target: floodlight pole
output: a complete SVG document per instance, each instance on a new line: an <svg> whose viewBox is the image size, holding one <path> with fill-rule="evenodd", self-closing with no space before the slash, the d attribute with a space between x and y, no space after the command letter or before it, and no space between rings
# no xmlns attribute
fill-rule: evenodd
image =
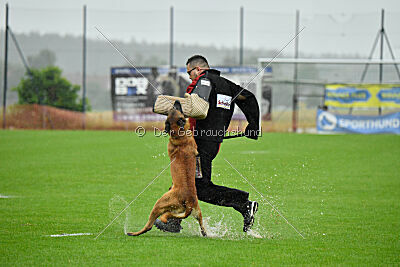
<svg viewBox="0 0 400 267"><path fill-rule="evenodd" d="M294 86L292 116L292 130L295 134L297 132L298 114L298 65L296 62L294 65ZM296 10L296 24L295 29L296 33L295 44L295 58L298 59L299 53L299 41L298 37L299 29L299 19L300 17L299 10Z"/></svg>
<svg viewBox="0 0 400 267"><path fill-rule="evenodd" d="M259 102L259 108L260 112L259 121L259 128L262 132L262 117L263 113L262 104L262 84L264 73L262 62L258 61L258 70L262 69L262 71L258 77L257 75L256 85L257 83L256 98Z"/></svg>
<svg viewBox="0 0 400 267"><path fill-rule="evenodd" d="M239 58L239 65L242 66L243 64L243 49L244 31L244 12L243 5L240 9L240 41Z"/></svg>
<svg viewBox="0 0 400 267"><path fill-rule="evenodd" d="M370 52L370 54L368 58L368 60L371 60L376 47L379 40L380 34L380 30L377 34L373 44L372 48ZM360 83L363 83L364 80L369 66L369 65L370 64L366 63L360 80Z"/></svg>
<svg viewBox="0 0 400 267"><path fill-rule="evenodd" d="M83 117L82 124L82 128L85 129L86 123L85 113L86 111L86 5L84 5L83 8L83 35L82 64L82 107Z"/></svg>
<svg viewBox="0 0 400 267"><path fill-rule="evenodd" d="M173 61L174 55L173 56L174 50L173 52L174 48L173 31L175 30L173 29L174 23L174 9L172 5L170 8L170 55L169 62L170 68L172 68L174 63Z"/></svg>
<svg viewBox="0 0 400 267"><path fill-rule="evenodd" d="M29 75L30 79L33 80L33 74L31 69L29 65L27 60L26 60L22 50L18 42L16 37L13 32L10 26L9 25L8 30L10 35L19 55L24 66L28 75ZM39 88L36 87L35 91L37 96L38 104L40 107L41 103L41 99L40 95ZM45 107L43 108L42 121L42 128L45 129L46 127L46 120L44 119L45 115Z"/></svg>
<svg viewBox="0 0 400 267"><path fill-rule="evenodd" d="M382 62L383 58L383 49L385 33L384 26L384 9L382 9L381 12L381 27L377 34L372 48L370 54L368 58L369 60L373 58L372 57L379 39L380 39L380 59ZM383 64L381 63L379 65L379 83L381 84L383 80ZM363 82L367 72L369 65L370 64L366 64L360 80L361 84ZM381 107L378 107L378 112L380 116L382 111ZM352 108L350 108L349 111L350 115L352 112Z"/></svg>
<svg viewBox="0 0 400 267"><path fill-rule="evenodd" d="M5 25L6 23L5 30L5 49L4 64L3 83L3 129L7 128L6 127L6 106L7 86L7 82L8 62L8 32L9 28L8 23L8 12L9 10L8 3L6 3L6 8Z"/></svg>
<svg viewBox="0 0 400 267"><path fill-rule="evenodd" d="M384 17L385 11L383 8L381 11L381 27L379 31L378 32L373 44L368 60L371 60L376 47L379 40L380 38L380 61L381 61L379 65L379 83L383 83L383 62L382 64L383 58L384 45L384 41L385 39L388 46L389 50L389 51L393 60L393 64L396 70L397 74L400 80L400 71L396 62L395 61L395 57L387 35L384 26ZM363 83L365 77L370 63L366 63L365 67L360 80L360 83ZM379 114L381 114L381 106L377 109L379 110Z"/></svg>
<svg viewBox="0 0 400 267"><path fill-rule="evenodd" d="M396 59L394 55L394 53L390 44L389 38L388 37L386 33L386 32L385 30L384 35L385 39L389 49L389 51L394 62ZM394 66L396 70L397 74L399 78L400 81L400 72L399 68L397 64L394 64Z"/></svg>
<svg viewBox="0 0 400 267"><path fill-rule="evenodd" d="M381 12L381 21L380 38L380 60L384 59L383 58L383 46L385 30L384 29L384 9L382 9ZM379 83L382 83L383 77L383 65L381 64L379 64Z"/></svg>
<svg viewBox="0 0 400 267"><path fill-rule="evenodd" d="M381 22L380 39L380 60L384 59L383 58L383 46L385 30L384 29L384 9L382 9L381 12ZM381 64L379 64L379 83L381 84L383 80L383 65ZM382 113L382 108L380 107L378 107L378 112L380 116Z"/></svg>

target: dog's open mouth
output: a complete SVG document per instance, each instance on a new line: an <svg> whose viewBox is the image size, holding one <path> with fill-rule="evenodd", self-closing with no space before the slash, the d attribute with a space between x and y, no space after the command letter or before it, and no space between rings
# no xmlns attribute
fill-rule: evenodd
<svg viewBox="0 0 400 267"><path fill-rule="evenodd" d="M166 121L165 122L165 129L164 131L174 138L179 138L188 135L186 131L188 127L184 127L186 126L186 120L184 116L183 115L182 108L179 101L177 99L174 104L174 108L170 110Z"/></svg>

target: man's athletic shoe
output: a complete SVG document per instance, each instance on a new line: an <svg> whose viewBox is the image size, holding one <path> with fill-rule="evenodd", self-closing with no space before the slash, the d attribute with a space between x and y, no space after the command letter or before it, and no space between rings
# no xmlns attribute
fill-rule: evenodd
<svg viewBox="0 0 400 267"><path fill-rule="evenodd" d="M182 228L181 225L181 219L171 218L169 219L168 219L167 223L163 223L161 220L157 219L156 220L154 223L154 224L156 227L158 229L165 232L178 233L180 232Z"/></svg>
<svg viewBox="0 0 400 267"><path fill-rule="evenodd" d="M258 209L258 203L255 201L249 201L247 205L247 209L245 213L243 214L242 214L244 218L244 222L243 231L246 232L249 230L250 230L254 223L254 216Z"/></svg>

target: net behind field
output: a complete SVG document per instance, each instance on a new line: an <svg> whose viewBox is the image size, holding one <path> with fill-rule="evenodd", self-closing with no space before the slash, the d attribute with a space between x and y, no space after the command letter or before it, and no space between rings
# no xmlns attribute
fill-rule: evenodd
<svg viewBox="0 0 400 267"><path fill-rule="evenodd" d="M366 64L320 64L316 63L308 64L301 64L297 64L298 72L297 81L298 103L298 128L299 132L307 131L310 132L315 132L316 124L316 117L317 109L324 106L324 93L326 84L357 84L364 83L379 84L379 65L371 64L366 67ZM264 118L263 123L264 130L269 131L292 131L293 117L293 97L296 84L294 77L295 63L282 63L272 62L272 77L263 77L263 88L267 86L272 87L272 111L270 122ZM378 108L339 108L329 107L329 110L339 114L368 115L379 115ZM393 64L383 65L382 71L383 75L382 83L393 84L399 83L399 77ZM399 110L394 108L381 108L381 114L386 114L396 112ZM267 62L263 62L263 66L267 65ZM365 71L364 80L362 78Z"/></svg>
<svg viewBox="0 0 400 267"><path fill-rule="evenodd" d="M134 129L136 123L114 122L112 118L110 67L129 65L101 36L94 27L99 27L130 59L135 65L157 67L169 65L170 9L163 7L155 7L151 9L135 8L125 9L119 2L111 9L103 9L92 6L87 7L87 95L93 111L86 114L87 129ZM74 84L82 85L82 6L72 8L42 7L28 8L10 4L10 25L26 58L36 55L43 49L51 50L56 56L55 64L63 70L63 75ZM191 10L183 6L175 6L174 11L174 49L173 64L179 67L184 66L187 58L195 53L203 54L209 59L211 66L238 66L239 60L240 10L230 9L207 11ZM299 37L300 57L355 58L367 58L380 26L380 11L369 13L344 12L340 13L316 13L306 9L300 11L300 26L306 27ZM244 7L244 65L256 67L258 57L273 57L285 43L295 34L295 9L280 13ZM18 94L12 90L24 76L25 70L14 44L9 39L9 55L7 105L10 112L8 125L15 128L80 129L82 116L68 111L54 111L46 122L38 114L32 115L31 108L11 106L18 102ZM306 65L299 64L299 80L322 83L335 82L359 82L364 66ZM291 127L291 113L293 84L283 83L273 83L273 93L271 121L263 121L264 129L268 131L288 131ZM299 128L315 128L315 109L323 102L319 97L300 97L299 102ZM395 56L399 57L399 13L385 10L385 28L391 43ZM280 65L273 63L274 79L293 79L293 64ZM399 82L393 67L386 64L383 68L384 82ZM320 94L323 90L321 85L299 85L299 92L307 94ZM378 66L371 64L364 81L368 83L376 83L378 79ZM203 27L194 32L189 22L196 18L207 18ZM292 57L295 49L292 44L283 51L282 57ZM0 42L1 53L0 58L2 64L4 59L4 42ZM385 44L383 58L390 58L390 54ZM233 121L232 126L239 125L245 128L245 122ZM354 114L364 114L370 111L353 110ZM378 46L372 58L379 58ZM25 115L21 115L22 110L27 110ZM151 128L146 122L139 122ZM18 115L13 113L18 108ZM162 125L162 121L155 124Z"/></svg>

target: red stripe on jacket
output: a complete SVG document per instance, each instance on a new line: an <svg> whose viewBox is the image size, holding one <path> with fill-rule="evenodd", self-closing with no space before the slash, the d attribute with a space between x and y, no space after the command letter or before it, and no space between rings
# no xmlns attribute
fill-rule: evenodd
<svg viewBox="0 0 400 267"><path fill-rule="evenodd" d="M192 79L192 83L187 87L186 92L190 94L194 89L198 81L201 76L206 75L203 73L193 80ZM196 119L192 118L189 117L189 120L190 128L193 132L194 131L196 124Z"/></svg>

